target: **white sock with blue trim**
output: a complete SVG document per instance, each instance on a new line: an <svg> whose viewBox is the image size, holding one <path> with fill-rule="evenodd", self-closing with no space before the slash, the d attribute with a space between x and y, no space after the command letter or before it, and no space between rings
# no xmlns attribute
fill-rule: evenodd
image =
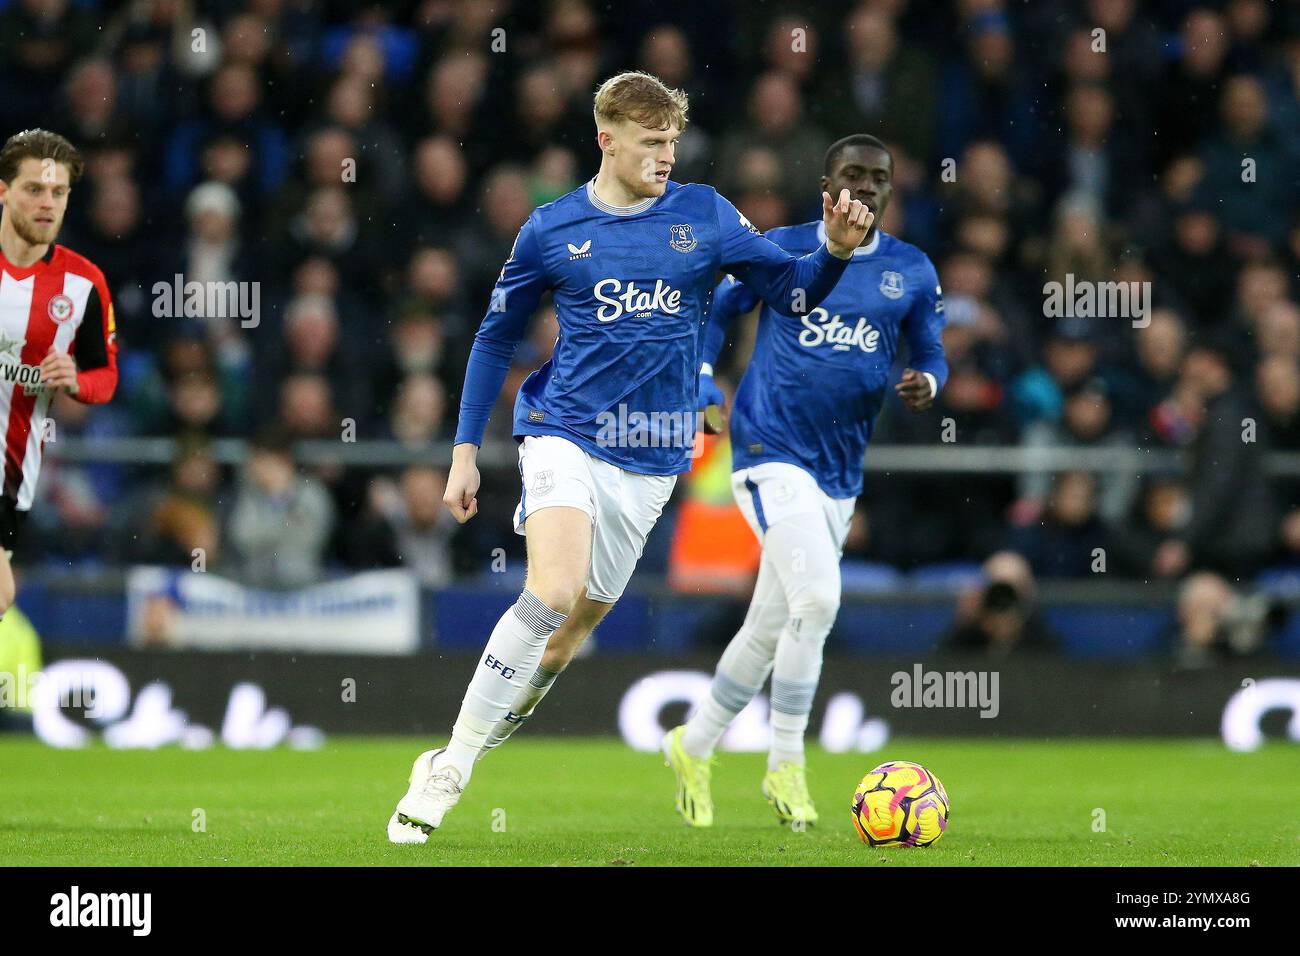
<svg viewBox="0 0 1300 956"><path fill-rule="evenodd" d="M560 672L551 670L539 665L531 678L514 700L509 711L496 725L475 759L480 761L486 753L502 743L524 724L550 689Z"/></svg>
<svg viewBox="0 0 1300 956"><path fill-rule="evenodd" d="M477 756L499 721L510 711L513 702L535 673L550 637L568 617L552 609L529 591L524 590L515 604L502 615L494 629L468 687L447 749L433 761L437 767L451 766L460 772L462 787L467 783Z"/></svg>

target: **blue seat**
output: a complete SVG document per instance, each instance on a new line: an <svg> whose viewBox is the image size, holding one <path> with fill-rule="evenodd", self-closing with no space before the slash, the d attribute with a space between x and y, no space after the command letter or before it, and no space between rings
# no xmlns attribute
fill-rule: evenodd
<svg viewBox="0 0 1300 956"><path fill-rule="evenodd" d="M1300 609L1293 609L1281 631L1278 637L1277 650L1280 655L1291 658L1300 658Z"/></svg>
<svg viewBox="0 0 1300 956"><path fill-rule="evenodd" d="M913 656L927 654L935 649L942 634L952 625L953 609L947 601L880 603L849 601L841 606L828 645L832 650L871 655L894 655Z"/></svg>
<svg viewBox="0 0 1300 956"><path fill-rule="evenodd" d="M1261 589L1278 596L1295 596L1300 595L1300 565L1287 565L1267 568L1263 570L1257 575L1255 583Z"/></svg>
<svg viewBox="0 0 1300 956"><path fill-rule="evenodd" d="M979 584L983 578L983 573L980 563L966 561L955 561L920 566L912 570L908 576L908 581L913 589L953 593L965 587Z"/></svg>
<svg viewBox="0 0 1300 956"><path fill-rule="evenodd" d="M904 584L904 576L896 569L887 563L849 559L841 563L841 579L843 592L847 594L868 594L891 593L901 589Z"/></svg>
<svg viewBox="0 0 1300 956"><path fill-rule="evenodd" d="M1161 607L1054 605L1043 610L1047 623L1060 635L1067 654L1080 658L1134 659L1158 653L1163 639L1173 624L1173 610Z"/></svg>

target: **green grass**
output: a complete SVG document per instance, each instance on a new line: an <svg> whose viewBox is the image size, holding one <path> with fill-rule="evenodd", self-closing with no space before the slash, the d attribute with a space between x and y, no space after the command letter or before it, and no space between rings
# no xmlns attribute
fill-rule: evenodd
<svg viewBox="0 0 1300 956"><path fill-rule="evenodd" d="M427 743L416 739L335 738L321 751L55 751L27 739L0 738L0 865L871 865L1300 865L1299 747L1278 743L1250 755L1232 754L1212 741L1028 742L894 741L883 754L809 754L810 786L823 822L801 834L779 826L758 791L765 757L722 753L715 771L716 826L703 832L685 828L674 813L672 775L653 754L636 753L616 741L531 738L522 735L481 763L461 803L425 846L390 846L384 825L404 787L410 761ZM848 816L849 799L861 774L886 758L917 760L940 775L952 800L951 826L939 844L922 850L873 850L860 844ZM1094 808L1105 810L1105 833L1093 830ZM196 808L205 815L206 833L192 828Z"/></svg>

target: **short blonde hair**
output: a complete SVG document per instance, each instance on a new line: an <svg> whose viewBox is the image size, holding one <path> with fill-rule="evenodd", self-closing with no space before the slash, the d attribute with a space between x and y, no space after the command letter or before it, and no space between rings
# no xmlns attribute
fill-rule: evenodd
<svg viewBox="0 0 1300 956"><path fill-rule="evenodd" d="M616 75L603 82L595 93L594 112L598 125L602 120L613 123L629 119L649 129L666 129L674 125L680 130L684 130L687 124L688 97L684 91L669 88L653 75L639 71L628 71Z"/></svg>

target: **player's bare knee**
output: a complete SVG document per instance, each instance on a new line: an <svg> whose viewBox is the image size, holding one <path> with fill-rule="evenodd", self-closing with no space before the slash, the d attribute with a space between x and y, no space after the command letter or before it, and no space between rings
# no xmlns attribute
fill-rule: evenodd
<svg viewBox="0 0 1300 956"><path fill-rule="evenodd" d="M585 587L585 578L555 574L550 574L533 579L531 576L526 586L529 591L538 598L549 608L561 614L569 615Z"/></svg>
<svg viewBox="0 0 1300 956"><path fill-rule="evenodd" d="M557 672L564 670L612 606L589 600L577 600L565 623L552 636L543 657L542 666Z"/></svg>

